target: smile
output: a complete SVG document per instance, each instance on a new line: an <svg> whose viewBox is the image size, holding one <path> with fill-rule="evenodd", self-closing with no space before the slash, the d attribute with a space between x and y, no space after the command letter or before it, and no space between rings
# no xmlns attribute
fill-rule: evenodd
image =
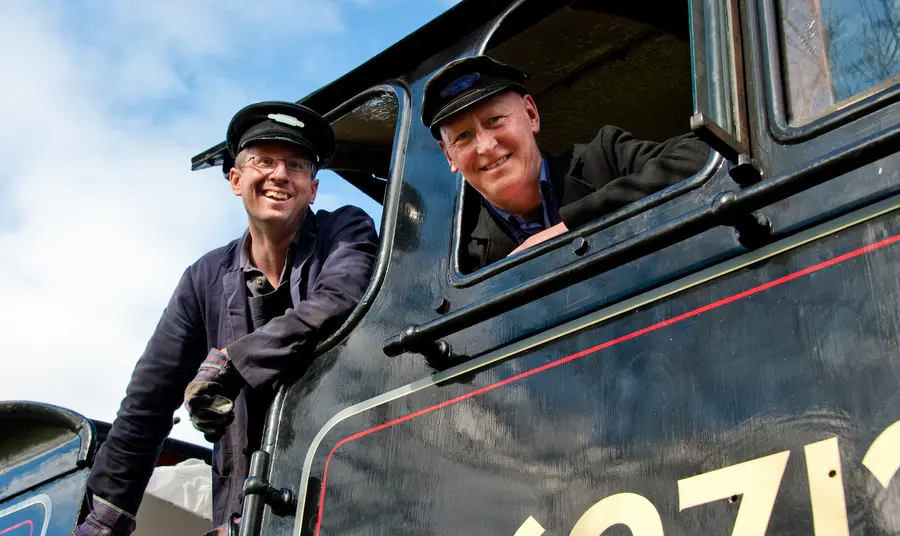
<svg viewBox="0 0 900 536"><path fill-rule="evenodd" d="M289 199L289 195L285 193L268 190L265 190L263 196L269 198L279 200L285 200Z"/></svg>
<svg viewBox="0 0 900 536"><path fill-rule="evenodd" d="M488 165L481 168L482 171L489 171L498 167L504 163L509 159L510 155L507 155Z"/></svg>

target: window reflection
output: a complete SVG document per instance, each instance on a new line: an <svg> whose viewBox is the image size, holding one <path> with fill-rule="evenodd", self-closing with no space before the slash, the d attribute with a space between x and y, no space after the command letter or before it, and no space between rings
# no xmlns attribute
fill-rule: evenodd
<svg viewBox="0 0 900 536"><path fill-rule="evenodd" d="M376 222L380 221L381 209L386 193L399 110L399 104L395 95L386 91L377 91L370 98L344 115L336 119L332 124L335 136L336 153L328 168L357 188L378 205L373 205L364 198L355 198L354 203L368 212ZM355 195L348 191L347 195Z"/></svg>
<svg viewBox="0 0 900 536"><path fill-rule="evenodd" d="M895 0L779 0L782 36L782 63L785 76L788 119L792 124L803 123L847 104L852 99L876 92L900 80L900 3Z"/></svg>

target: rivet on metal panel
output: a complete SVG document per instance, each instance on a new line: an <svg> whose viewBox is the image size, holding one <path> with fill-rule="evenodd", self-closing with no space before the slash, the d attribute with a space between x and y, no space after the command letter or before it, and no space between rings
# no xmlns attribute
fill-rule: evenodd
<svg viewBox="0 0 900 536"><path fill-rule="evenodd" d="M432 304L433 310L439 314L445 314L449 311L450 307L449 301L445 298L440 296L435 298Z"/></svg>
<svg viewBox="0 0 900 536"><path fill-rule="evenodd" d="M572 252L576 255L580 256L587 252L589 248L589 244L584 238L579 236L574 240L572 242Z"/></svg>

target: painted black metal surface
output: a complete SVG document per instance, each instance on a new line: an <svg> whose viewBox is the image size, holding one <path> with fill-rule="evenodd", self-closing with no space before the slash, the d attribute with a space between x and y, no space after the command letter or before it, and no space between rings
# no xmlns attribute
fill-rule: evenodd
<svg viewBox="0 0 900 536"><path fill-rule="evenodd" d="M386 340L383 349L388 356L395 356L446 335L467 327L488 317L508 311L638 258L649 252L654 252L721 225L736 227L745 221L743 217L774 202L824 182L834 176L891 155L900 144L900 125L858 142L835 155L826 155L802 168L753 187L738 194L728 191L720 193L709 206L695 210L666 224L637 235L631 239L598 252L544 277L532 280L497 294L466 308L422 326L409 326L401 333ZM748 232L752 226L744 224Z"/></svg>
<svg viewBox="0 0 900 536"><path fill-rule="evenodd" d="M837 437L848 511L854 534L894 534L900 526L892 511L900 504L900 486L882 489L861 462L877 435L900 420L898 341L900 314L893 306L900 297L900 217L893 214L813 242L616 319L572 333L482 369L463 382L435 386L371 407L334 425L317 448L313 473L327 482L320 500L322 534L512 534L531 515L553 534L567 533L595 502L618 493L636 493L648 498L660 513L666 534L728 533L741 503L724 500L680 513L677 481L787 450L791 452L780 487L768 531L774 534L812 534L812 512L803 446Z"/></svg>

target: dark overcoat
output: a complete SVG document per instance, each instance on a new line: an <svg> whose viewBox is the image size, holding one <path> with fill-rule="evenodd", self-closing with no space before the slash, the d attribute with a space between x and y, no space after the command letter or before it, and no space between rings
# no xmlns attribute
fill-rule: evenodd
<svg viewBox="0 0 900 536"><path fill-rule="evenodd" d="M590 143L576 145L558 156L546 155L550 178L563 222L569 230L573 230L642 198L677 183L698 172L709 159L710 147L691 134L676 137L661 143L636 140L624 130L611 126L604 126ZM468 273L503 259L519 245L507 229L485 205L477 192L470 188L464 213L462 235L464 248L461 253L460 266L463 273ZM469 201L474 197L478 202Z"/></svg>
<svg viewBox="0 0 900 536"><path fill-rule="evenodd" d="M344 207L332 213L324 210L306 214L294 251L290 277L290 288L293 307L255 331L249 318L246 282L240 264L241 238L203 256L184 273L134 371L112 429L98 453L87 485L90 492L132 514L136 512L163 442L171 430L174 411L182 404L185 387L194 377L210 348L225 349L247 384L236 401L235 420L213 449L213 522L220 525L233 512L240 512L242 486L248 472L249 456L260 443L266 406L284 378L296 377L308 366L310 352L321 339L340 325L360 300L372 274L377 247L377 237L372 219L357 207Z"/></svg>

